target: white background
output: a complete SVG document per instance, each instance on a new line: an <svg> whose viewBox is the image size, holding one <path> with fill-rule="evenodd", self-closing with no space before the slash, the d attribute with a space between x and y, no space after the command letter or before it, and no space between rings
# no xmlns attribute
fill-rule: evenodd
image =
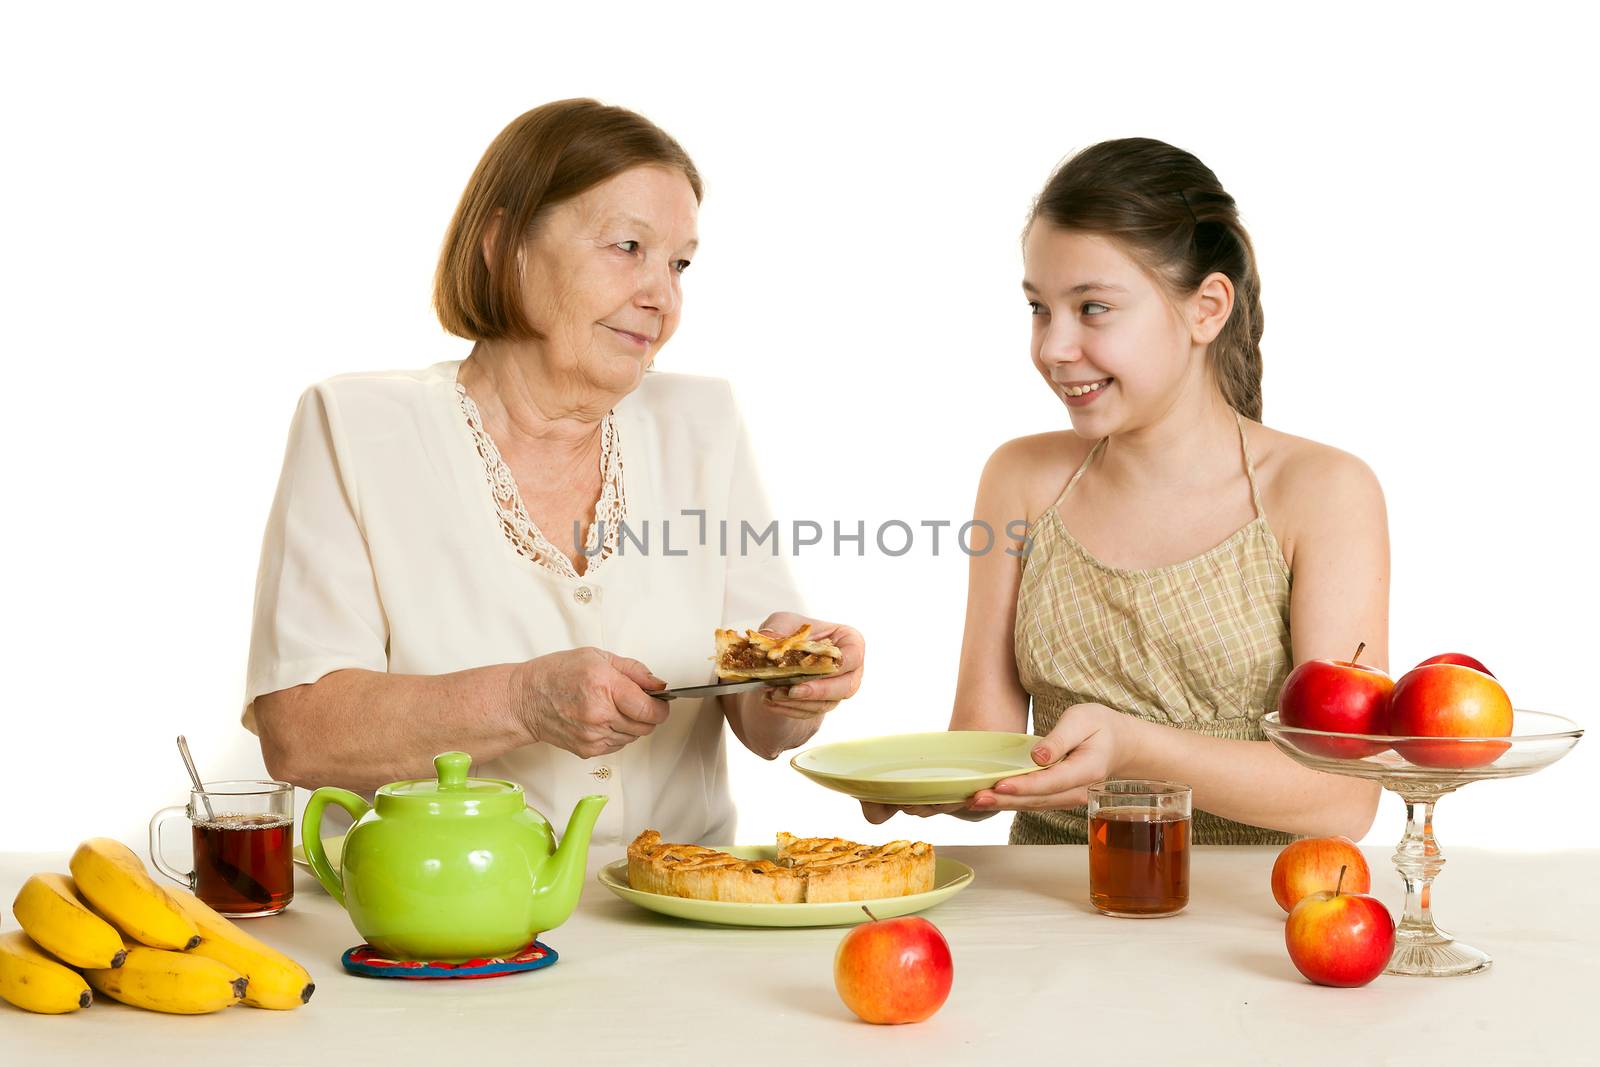
<svg viewBox="0 0 1600 1067"><path fill-rule="evenodd" d="M683 326L658 366L734 379L785 515L833 519L966 519L983 460L1005 438L1067 425L1064 411L1030 370L1017 238L1031 197L1061 156L1106 137L1153 135L1200 155L1240 202L1264 272L1266 422L1361 455L1386 487L1393 540L1392 665L1455 649L1486 659L1521 705L1594 719L1594 541L1596 204L1592 35L1535 3L1478 15L1454 5L1278 12L1259 7L1050 4L757 7L606 3L603 14L453 4L422 15L379 6L270 4L255 19L218 5L54 5L8 19L2 55L6 164L0 171L5 417L5 680L0 850L62 849L95 832L138 841L148 812L185 796L172 736L186 732L208 777L261 773L255 742L237 724L258 545L295 399L306 384L342 371L423 365L465 354L430 314L430 280L442 234L466 178L489 140L516 114L553 98L588 94L644 112L687 146L708 182ZM821 740L945 726L965 595L965 557L923 543L902 559L804 556L798 565L815 613L857 624L871 645L865 688L827 721ZM1534 779L1476 785L1442 805L1443 843L1541 849L1600 843L1585 789L1600 762L1593 737ZM787 766L734 755L743 840L768 841L775 830L1001 842L1007 820L862 823L854 802L810 785ZM1397 839L1402 813L1389 796L1368 841ZM812 479L798 452L837 476Z"/></svg>

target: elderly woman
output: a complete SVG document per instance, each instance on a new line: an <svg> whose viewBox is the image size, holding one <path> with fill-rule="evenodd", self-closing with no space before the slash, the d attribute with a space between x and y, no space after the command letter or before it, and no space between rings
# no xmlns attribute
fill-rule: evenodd
<svg viewBox="0 0 1600 1067"><path fill-rule="evenodd" d="M337 376L306 391L294 419L260 563L244 715L274 776L307 788L333 783L364 791L391 780L432 775L431 757L450 748L470 752L480 773L520 781L534 806L560 820L582 794L608 795L594 840L618 845L649 826L676 841L732 842L735 816L726 778L723 719L743 745L768 760L810 738L825 713L858 690L865 646L855 629L795 614L799 599L774 541L743 543L742 530L765 531L772 520L745 429L725 381L648 371L680 321L682 275L694 253L701 178L676 141L640 115L585 99L550 103L518 117L491 144L467 185L443 245L434 294L445 329L475 342L466 359L417 370ZM786 634L804 623L843 650L839 672L798 685L701 700L660 701L652 690L708 681L714 628L729 625Z"/></svg>

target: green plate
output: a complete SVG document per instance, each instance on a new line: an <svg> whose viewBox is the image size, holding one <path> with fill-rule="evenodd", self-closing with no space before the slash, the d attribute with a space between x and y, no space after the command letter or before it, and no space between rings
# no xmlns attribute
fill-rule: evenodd
<svg viewBox="0 0 1600 1067"><path fill-rule="evenodd" d="M598 881L620 898L657 913L703 923L750 927L804 927L850 925L868 921L862 906L870 908L879 919L915 913L940 903L967 887L974 879L974 871L963 863L936 855L935 888L927 892L891 898L842 902L789 904L724 902L682 898L635 890L629 885L626 858L607 864L598 871ZM774 860L777 850L772 846L734 847L721 849L741 858Z"/></svg>
<svg viewBox="0 0 1600 1067"><path fill-rule="evenodd" d="M950 804L963 802L979 790L989 788L1004 778L1039 770L1030 753L1041 739L1029 734L982 731L948 731L896 735L828 744L802 751L791 760L792 767L816 783L865 801L892 804Z"/></svg>
<svg viewBox="0 0 1600 1067"><path fill-rule="evenodd" d="M324 838L324 849L330 864L335 870L339 869L342 847L345 834ZM292 851L293 861L309 871L310 867L301 844L294 844Z"/></svg>

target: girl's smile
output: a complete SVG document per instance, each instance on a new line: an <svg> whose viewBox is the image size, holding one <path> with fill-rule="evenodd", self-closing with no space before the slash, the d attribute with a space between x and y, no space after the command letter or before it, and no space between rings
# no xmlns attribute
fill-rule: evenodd
<svg viewBox="0 0 1600 1067"><path fill-rule="evenodd" d="M1100 379L1065 383L1057 383L1057 388L1065 403L1074 407L1082 407L1091 403L1104 393L1115 381L1111 376Z"/></svg>

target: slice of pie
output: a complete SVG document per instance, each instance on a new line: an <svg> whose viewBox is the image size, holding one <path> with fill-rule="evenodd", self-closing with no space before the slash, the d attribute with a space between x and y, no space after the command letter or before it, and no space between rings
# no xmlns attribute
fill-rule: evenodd
<svg viewBox="0 0 1600 1067"><path fill-rule="evenodd" d="M805 882L800 873L768 861L740 859L729 854L700 846L663 843L658 831L646 830L637 837L627 850L629 883L635 890L693 899L750 903L799 903L804 901Z"/></svg>
<svg viewBox="0 0 1600 1067"><path fill-rule="evenodd" d="M931 891L935 883L935 856L933 846L924 842L898 840L877 846L860 844L836 838L799 838L780 832L777 837L778 849L777 864L806 875L806 901L818 903L886 898Z"/></svg>
<svg viewBox="0 0 1600 1067"><path fill-rule="evenodd" d="M839 671L843 652L828 639L810 640L810 623L785 636L771 637L754 630L746 630L743 635L732 629L716 629L716 671L719 679L735 681L803 675L826 675Z"/></svg>
<svg viewBox="0 0 1600 1067"><path fill-rule="evenodd" d="M646 830L627 849L629 884L637 890L694 899L748 903L816 903L877 899L930 891L934 886L934 847L924 842L896 841L880 846L864 845L836 838L801 838L779 833L777 861L741 859L730 854L700 846L663 843L658 831Z"/></svg>

